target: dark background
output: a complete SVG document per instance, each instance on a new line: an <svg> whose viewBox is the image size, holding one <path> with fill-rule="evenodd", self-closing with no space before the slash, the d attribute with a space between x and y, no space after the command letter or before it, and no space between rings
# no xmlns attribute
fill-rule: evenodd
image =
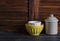
<svg viewBox="0 0 60 41"><path fill-rule="evenodd" d="M44 20L51 14L53 14L60 20L60 0L0 0L0 31L7 32L20 32L25 33L26 31L25 27L25 23L30 20L38 20L43 22L44 24ZM59 33L60 31L60 21L59 22Z"/></svg>

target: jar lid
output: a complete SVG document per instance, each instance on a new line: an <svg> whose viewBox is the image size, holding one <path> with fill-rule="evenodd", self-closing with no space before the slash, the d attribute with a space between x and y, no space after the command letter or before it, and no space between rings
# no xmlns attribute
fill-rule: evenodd
<svg viewBox="0 0 60 41"><path fill-rule="evenodd" d="M52 13L49 18L48 16L47 20L46 18L45 21L48 22L58 22L58 20Z"/></svg>

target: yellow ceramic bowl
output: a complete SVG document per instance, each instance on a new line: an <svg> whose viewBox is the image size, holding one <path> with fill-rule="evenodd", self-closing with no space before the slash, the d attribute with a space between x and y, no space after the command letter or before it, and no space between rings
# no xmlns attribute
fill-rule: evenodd
<svg viewBox="0 0 60 41"><path fill-rule="evenodd" d="M29 34L35 36L39 36L43 29L44 25L43 24L38 26L33 26L29 24L24 24L26 25L26 29Z"/></svg>

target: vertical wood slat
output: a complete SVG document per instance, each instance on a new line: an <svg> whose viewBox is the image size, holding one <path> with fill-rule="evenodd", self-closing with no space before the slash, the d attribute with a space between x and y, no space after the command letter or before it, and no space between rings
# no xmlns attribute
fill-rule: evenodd
<svg viewBox="0 0 60 41"><path fill-rule="evenodd" d="M29 0L29 16L31 16L30 18L30 20L37 20L40 17L38 16L39 15L38 13L39 13L39 0ZM31 15L32 15L32 16Z"/></svg>
<svg viewBox="0 0 60 41"><path fill-rule="evenodd" d="M33 6L33 0L29 0L29 7L28 5L29 9L29 16L28 14L29 18L28 20L33 20L34 14L32 14Z"/></svg>
<svg viewBox="0 0 60 41"><path fill-rule="evenodd" d="M39 3L40 0L34 0L34 6L33 10L34 8L35 20L38 20L39 18L39 5L40 1Z"/></svg>

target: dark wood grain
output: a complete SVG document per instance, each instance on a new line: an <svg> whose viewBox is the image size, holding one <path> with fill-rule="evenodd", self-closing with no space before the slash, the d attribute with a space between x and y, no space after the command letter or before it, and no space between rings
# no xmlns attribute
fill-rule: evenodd
<svg viewBox="0 0 60 41"><path fill-rule="evenodd" d="M50 14L55 14L53 15L59 19L59 25L58 23L59 29L58 31L60 32L60 25L59 27L60 23L60 0L41 0L37 1L39 0L33 0L35 1L31 4L33 4L32 9L33 19L35 19L36 21L36 19L41 21L44 22L46 22L44 20L48 17L49 17Z"/></svg>
<svg viewBox="0 0 60 41"><path fill-rule="evenodd" d="M44 20L51 14L55 14L53 15L56 16L59 20L59 25L58 23L59 27L59 33L60 31L60 0L0 0L0 31L22 31L22 32L26 31L25 28L25 23L30 20L37 20L45 22Z"/></svg>
<svg viewBox="0 0 60 41"><path fill-rule="evenodd" d="M43 20L45 22L44 20L48 17L49 17L50 14L55 14L53 15L59 19L59 21L58 28L59 26L58 30L60 33L60 0L40 0L40 4L39 7L40 5L39 12L40 20Z"/></svg>
<svg viewBox="0 0 60 41"><path fill-rule="evenodd" d="M19 32L17 31L23 32L24 31L25 33L25 24L28 20L28 0L0 0L0 31L13 31L11 32L15 31Z"/></svg>

